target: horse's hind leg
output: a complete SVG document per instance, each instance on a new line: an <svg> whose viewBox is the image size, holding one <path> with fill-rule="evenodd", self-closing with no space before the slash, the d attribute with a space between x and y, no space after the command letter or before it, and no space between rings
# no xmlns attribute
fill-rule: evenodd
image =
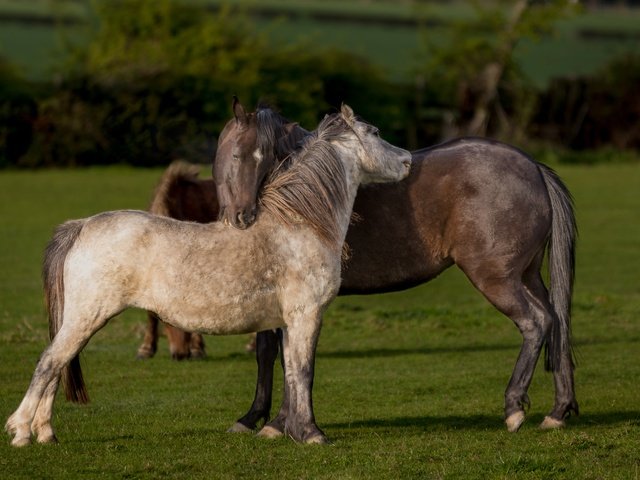
<svg viewBox="0 0 640 480"><path fill-rule="evenodd" d="M141 359L145 359L152 358L155 354L157 350L158 334L158 330L159 318L152 312L147 312L148 318L144 337L142 343L138 349L136 358Z"/></svg>
<svg viewBox="0 0 640 480"><path fill-rule="evenodd" d="M52 367L47 356L47 350L43 355L36 368L28 390L18 408L9 418L5 426L5 430L14 437L10 444L16 447L22 447L31 443L31 433L32 423L45 391L49 389L49 385L59 380L60 376L52 372ZM51 424L51 419L39 418L39 424Z"/></svg>
<svg viewBox="0 0 640 480"><path fill-rule="evenodd" d="M38 362L30 384L24 397L18 408L8 419L5 427L8 432L13 435L12 446L22 446L30 444L31 431L36 433L39 441L54 441L55 436L51 427L51 421L53 402L63 368L77 355L87 342L106 322L108 318L102 319L97 318L93 321L82 324L65 320L50 345L46 348Z"/></svg>
<svg viewBox="0 0 640 480"><path fill-rule="evenodd" d="M266 438L276 438L284 435L286 421L289 414L289 409L291 393L287 380L286 367L284 357L284 348L283 329L277 329L276 332L278 344L281 352L281 365L283 372L284 383L283 392L283 396L280 408L276 417L264 425L257 435ZM257 382L260 383L260 374ZM277 348L276 346L275 354L277 354Z"/></svg>
<svg viewBox="0 0 640 480"><path fill-rule="evenodd" d="M548 302L545 296L540 294L544 287L538 273L526 275L528 286L518 277L505 278L498 275L494 277L489 277L473 274L484 270L480 269L467 274L474 284L496 308L511 319L518 328L523 338L522 346L511 377L505 393L505 421L509 432L516 432L524 422L525 416L525 407L531 405L527 393L545 339L551 326L552 320Z"/></svg>
<svg viewBox="0 0 640 480"><path fill-rule="evenodd" d="M270 330L259 332L256 337L256 361L258 365L258 374L255 393L253 402L248 412L235 423L227 432L240 433L254 430L260 420L267 421L269 416L272 402L272 396L274 365L279 349L279 338L275 331ZM284 421L281 427L284 428Z"/></svg>
<svg viewBox="0 0 640 480"><path fill-rule="evenodd" d="M14 436L12 446L24 446L30 443L32 430L38 434L38 438L45 440L47 436L55 438L50 422L51 418L53 401L62 369L79 351L85 342L66 340L61 340L58 335L43 353L37 365L29 387L19 407L8 419L5 427L8 432ZM42 410L36 419L36 414L42 403ZM52 431L47 432L47 428Z"/></svg>
<svg viewBox="0 0 640 480"><path fill-rule="evenodd" d="M190 341L190 359L201 359L206 357L205 346L204 340L202 335L198 333L192 333Z"/></svg>
<svg viewBox="0 0 640 480"><path fill-rule="evenodd" d="M51 424L51 420L53 411L53 406L61 375L57 375L54 379L50 381L39 404L31 426L32 433L36 436L38 443L57 443L57 439L54 432Z"/></svg>
<svg viewBox="0 0 640 480"><path fill-rule="evenodd" d="M560 364L553 370L555 390L555 400L553 410L544 419L540 426L542 429L551 429L560 428L565 425L565 419L573 412L579 415L579 409L577 401L575 397L574 380L574 365L570 349L562 352Z"/></svg>
<svg viewBox="0 0 640 480"><path fill-rule="evenodd" d="M168 339L170 352L172 359L180 361L189 358L190 354L190 343L192 335L190 332L187 332L168 324L165 324L165 330Z"/></svg>
<svg viewBox="0 0 640 480"><path fill-rule="evenodd" d="M562 352L560 363L554 370L555 398L555 402L553 410L544 420L540 426L544 429L560 428L565 424L564 420L573 411L578 414L578 405L575 398L573 373L574 367L570 350ZM529 293L535 298L536 303L539 307L547 319L551 322L557 321L555 310L549 301L549 294L544 284L540 275L539 269L532 268L525 274L524 281Z"/></svg>

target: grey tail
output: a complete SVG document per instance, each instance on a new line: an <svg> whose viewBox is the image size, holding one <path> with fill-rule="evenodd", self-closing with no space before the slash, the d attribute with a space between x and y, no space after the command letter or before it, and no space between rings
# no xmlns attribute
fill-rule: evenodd
<svg viewBox="0 0 640 480"><path fill-rule="evenodd" d="M43 276L45 299L49 320L49 331L50 341L54 338L62 327L64 307L64 265L69 251L74 244L84 225L85 220L72 220L58 226L51 241L46 247L43 269ZM67 400L77 403L85 403L89 401L83 378L78 354L62 369L62 378Z"/></svg>
<svg viewBox="0 0 640 480"><path fill-rule="evenodd" d="M568 353L572 368L575 366L571 334L571 305L575 272L575 245L577 234L577 229L574 211L573 200L566 186L559 177L551 168L540 164L541 171L549 196L552 208L552 227L548 247L550 286L550 301L555 312L555 317L545 347L545 369L549 371L557 371L560 367L562 355Z"/></svg>

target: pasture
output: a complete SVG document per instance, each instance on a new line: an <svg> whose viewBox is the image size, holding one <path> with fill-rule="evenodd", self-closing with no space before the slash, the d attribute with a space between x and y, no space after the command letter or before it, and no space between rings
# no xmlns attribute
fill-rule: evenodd
<svg viewBox="0 0 640 480"><path fill-rule="evenodd" d="M207 360L173 363L162 339L157 357L149 361L134 360L145 317L140 311L127 311L94 337L82 356L91 404L74 406L58 398L53 422L61 444L13 449L6 434L0 445L1 478L482 478L640 479L640 404L637 393L640 376L640 290L638 272L640 265L640 164L616 164L597 166L560 166L558 170L575 197L579 230L573 324L578 360L575 385L582 414L561 431L541 431L536 427L551 407L553 395L552 377L539 365L529 392L533 406L519 434L508 434L502 422L503 393L518 352L520 336L512 324L495 311L454 268L430 283L405 292L375 296L338 298L327 312L318 349L314 394L317 422L333 442L329 447L298 445L287 439L272 441L224 432L249 406L254 387L255 361L243 349L246 337L207 337ZM117 208L145 208L162 171L116 167L66 171L0 172L0 417L3 423L22 398L39 355L48 342L40 276L41 253L55 225L65 220ZM276 402L281 397L280 374L276 378Z"/></svg>

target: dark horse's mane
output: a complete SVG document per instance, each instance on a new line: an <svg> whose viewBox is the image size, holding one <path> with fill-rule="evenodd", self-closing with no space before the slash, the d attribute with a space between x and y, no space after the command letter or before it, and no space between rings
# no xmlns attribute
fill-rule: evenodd
<svg viewBox="0 0 640 480"><path fill-rule="evenodd" d="M333 114L325 118L314 132L307 135L302 146L285 161L281 162L268 177L263 188L259 201L262 208L287 225L293 225L302 222L309 224L326 243L341 250L343 240L338 221L338 216L347 207L348 191L345 169L334 146L329 142L341 138L350 128L348 121L340 114Z"/></svg>
<svg viewBox="0 0 640 480"><path fill-rule="evenodd" d="M291 122L267 105L259 105L255 114L257 134L257 146L263 156L271 161L275 165L278 161L287 157L299 148L304 138L308 135L307 131L303 129L296 123Z"/></svg>

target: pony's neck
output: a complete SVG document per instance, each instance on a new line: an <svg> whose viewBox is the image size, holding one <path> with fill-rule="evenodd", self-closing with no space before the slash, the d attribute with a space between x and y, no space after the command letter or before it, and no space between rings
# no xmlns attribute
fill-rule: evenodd
<svg viewBox="0 0 640 480"><path fill-rule="evenodd" d="M289 168L278 171L269 179L263 188L260 200L262 208L285 225L308 224L325 244L339 251L343 245L360 179L359 171L350 150L341 146L339 142L334 143L321 139L314 138L304 146Z"/></svg>
<svg viewBox="0 0 640 480"><path fill-rule="evenodd" d="M339 154L339 158L343 165L346 179L347 193L347 197L341 211L337 213L336 218L339 223L339 227L341 236L341 243L344 243L351 218L353 208L358 189L362 182L362 175L360 169L357 164L356 158L353 153L353 149L345 147L339 142L334 142L333 146Z"/></svg>

